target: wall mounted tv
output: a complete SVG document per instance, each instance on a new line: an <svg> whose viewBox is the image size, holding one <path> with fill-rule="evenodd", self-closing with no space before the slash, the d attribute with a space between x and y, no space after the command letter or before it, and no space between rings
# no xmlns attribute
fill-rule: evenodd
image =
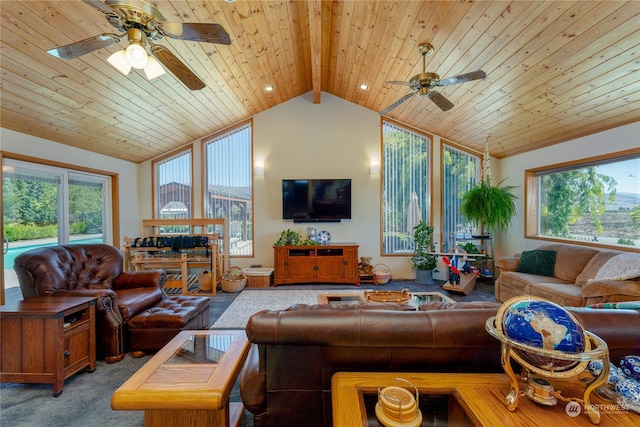
<svg viewBox="0 0 640 427"><path fill-rule="evenodd" d="M283 219L298 222L338 222L343 219L351 219L351 179L283 179L282 187Z"/></svg>

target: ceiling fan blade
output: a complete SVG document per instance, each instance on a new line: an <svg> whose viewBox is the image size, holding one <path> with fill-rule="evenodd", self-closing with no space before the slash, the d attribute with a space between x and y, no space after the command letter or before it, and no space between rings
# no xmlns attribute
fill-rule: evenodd
<svg viewBox="0 0 640 427"><path fill-rule="evenodd" d="M454 104L452 103L446 98L437 91L430 91L426 96L430 99L443 111L447 111L454 107Z"/></svg>
<svg viewBox="0 0 640 427"><path fill-rule="evenodd" d="M175 39L230 45L231 41L229 35L223 27L216 23L189 23L167 22L160 22L156 28L165 36Z"/></svg>
<svg viewBox="0 0 640 427"><path fill-rule="evenodd" d="M56 57L64 59L73 59L96 50L109 46L120 41L121 37L115 34L104 34L96 36L90 38L63 46L51 49L46 52Z"/></svg>
<svg viewBox="0 0 640 427"><path fill-rule="evenodd" d="M118 14L112 8L103 2L99 0L83 0L83 2L87 4L101 12L105 14Z"/></svg>
<svg viewBox="0 0 640 427"><path fill-rule="evenodd" d="M480 70L475 71L456 76L451 77L439 80L436 86L445 86L457 84L475 80L482 79L486 77L486 72Z"/></svg>
<svg viewBox="0 0 640 427"><path fill-rule="evenodd" d="M414 96L417 92L413 92L408 94L401 98L379 113L380 115L384 115L404 102Z"/></svg>
<svg viewBox="0 0 640 427"><path fill-rule="evenodd" d="M183 83L191 90L200 90L206 86L204 82L197 76L179 59L170 51L162 45L151 45L151 51L156 58Z"/></svg>
<svg viewBox="0 0 640 427"><path fill-rule="evenodd" d="M410 82L400 81L388 81L384 83L387 84L395 84L409 86L414 86L414 84Z"/></svg>

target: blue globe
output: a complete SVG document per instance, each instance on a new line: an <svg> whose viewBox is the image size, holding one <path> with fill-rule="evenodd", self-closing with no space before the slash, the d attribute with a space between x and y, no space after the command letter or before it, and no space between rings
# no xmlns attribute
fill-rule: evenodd
<svg viewBox="0 0 640 427"><path fill-rule="evenodd" d="M586 346L586 336L583 328L573 317L569 312L560 306L551 302L543 300L527 300L516 301L505 309L501 319L495 319L501 324L504 335L508 338L516 342L543 349L561 351L567 353L580 353L584 351ZM574 366L579 362L551 358L541 354L518 350L518 354L525 360L535 366L551 370L568 369Z"/></svg>

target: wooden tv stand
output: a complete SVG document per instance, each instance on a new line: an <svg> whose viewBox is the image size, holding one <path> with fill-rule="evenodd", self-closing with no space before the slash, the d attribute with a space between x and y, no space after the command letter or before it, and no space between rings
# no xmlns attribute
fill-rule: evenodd
<svg viewBox="0 0 640 427"><path fill-rule="evenodd" d="M274 286L282 284L317 283L352 283L358 287L360 283L360 277L358 269L358 245L354 243L336 243L327 245L295 246L274 246Z"/></svg>

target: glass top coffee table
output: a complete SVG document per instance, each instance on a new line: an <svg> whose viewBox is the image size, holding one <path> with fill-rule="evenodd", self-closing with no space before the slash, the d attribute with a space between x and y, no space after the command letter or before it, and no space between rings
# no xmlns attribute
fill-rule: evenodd
<svg viewBox="0 0 640 427"><path fill-rule="evenodd" d="M320 304L329 304L333 305L344 304L355 304L363 302L368 302L364 292L355 292L351 293L320 294L318 300ZM419 305L431 302L443 302L451 304L456 301L440 292L410 292L410 297L404 302L417 308ZM380 291L378 302L384 301L391 302L395 302L398 298L395 294L388 291ZM370 295L379 291L370 291L369 294Z"/></svg>
<svg viewBox="0 0 640 427"><path fill-rule="evenodd" d="M193 331L182 331L155 355L112 395L111 406L113 410L145 410L145 426L184 426L191 425L222 426L237 425L244 409L241 403L228 403L229 396L248 354L249 344L244 330L197 330Z"/></svg>
<svg viewBox="0 0 640 427"><path fill-rule="evenodd" d="M411 298L409 303L416 306L427 303L432 302L441 302L449 304L455 303L455 300L439 292L411 292Z"/></svg>

